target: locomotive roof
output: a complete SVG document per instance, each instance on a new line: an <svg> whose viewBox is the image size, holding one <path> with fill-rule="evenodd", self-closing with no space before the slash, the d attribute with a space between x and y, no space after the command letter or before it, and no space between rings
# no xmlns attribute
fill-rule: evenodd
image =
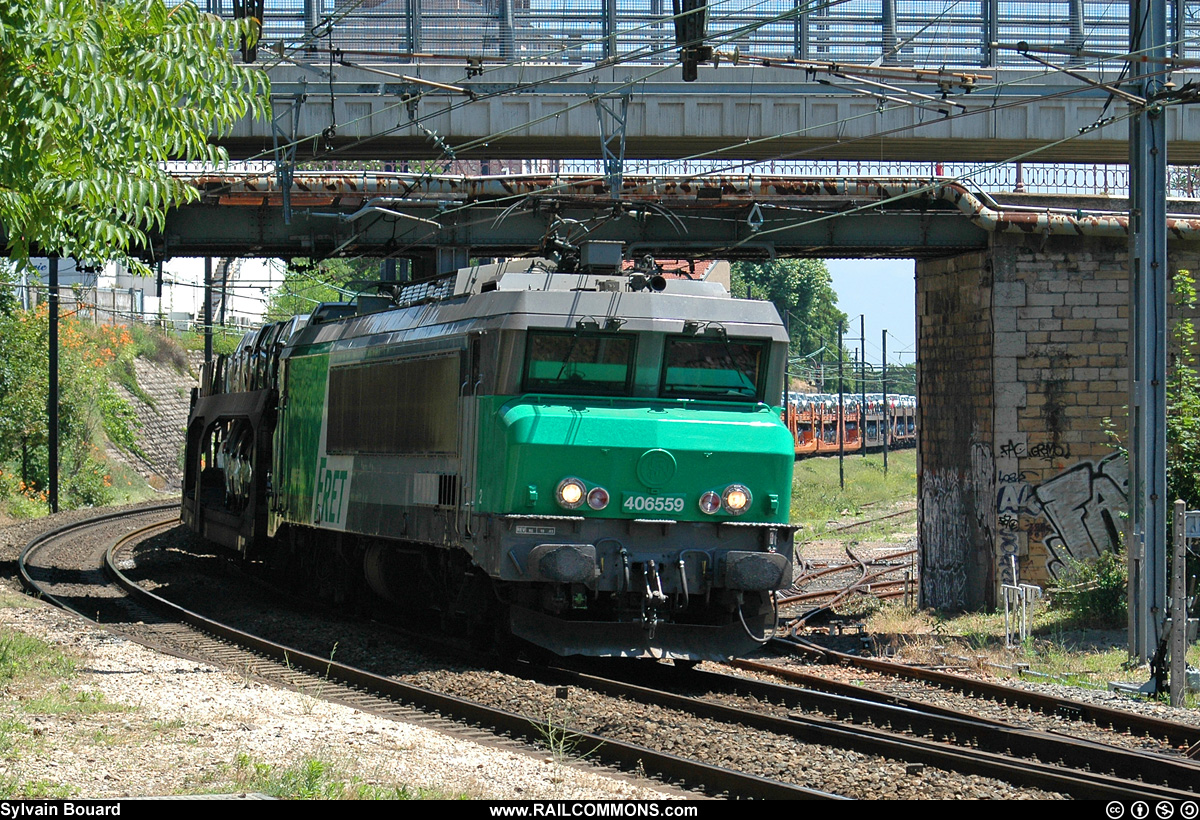
<svg viewBox="0 0 1200 820"><path fill-rule="evenodd" d="M722 328L729 337L750 336L787 342L787 336L774 306L770 302L732 298L721 284L699 280L671 279L654 283L663 290L652 290L649 285L633 291L638 281L619 273L557 273L540 260L521 261L463 269L452 278L419 286L426 300L412 305L370 312L306 327L292 338L291 347L337 342L358 344L382 342L381 335L392 341L433 338L483 330L520 330L538 328L594 330L619 327L622 331L684 332L684 322L697 323L692 332Z"/></svg>

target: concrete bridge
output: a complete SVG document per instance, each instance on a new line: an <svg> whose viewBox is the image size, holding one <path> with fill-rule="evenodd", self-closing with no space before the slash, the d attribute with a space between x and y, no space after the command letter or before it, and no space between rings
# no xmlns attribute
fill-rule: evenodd
<svg viewBox="0 0 1200 820"><path fill-rule="evenodd" d="M247 57L272 77L276 115L274 124L245 122L223 141L237 157L272 158L281 146L296 145L296 159L561 159L619 154L622 134L625 157L668 159L701 155L741 159L782 158L953 161L1126 161L1128 105L1139 101L1128 85L1129 5L1096 0L899 3L894 0L686 0L679 15L666 0L579 0L550 4L532 0L263 0L240 7L262 21L262 42ZM1200 116L1173 104L1190 98L1200 59L1200 26L1196 0L1161 0L1167 9L1166 58L1158 63L1176 84L1163 98L1172 163L1197 162ZM213 12L232 14L217 0L206 0Z"/></svg>
<svg viewBox="0 0 1200 820"><path fill-rule="evenodd" d="M802 62L768 67L743 65L703 69L697 82L682 82L678 66L570 66L539 64L494 68L472 78L464 65L426 63L408 66L352 67L314 63L270 67L275 123L245 121L220 140L235 158L273 159L277 146L296 145L296 158L415 160L560 159L602 156L602 140L620 129L610 113L598 114L596 101L624 111L624 157L635 158L917 160L943 161L1128 162L1128 104L1124 100L1072 76L1015 68L919 72L881 67L832 66L808 72ZM1171 163L1200 163L1200 107L1168 106L1165 113ZM1180 88L1200 76L1189 69L1172 75ZM1089 72L1095 82L1106 75Z"/></svg>

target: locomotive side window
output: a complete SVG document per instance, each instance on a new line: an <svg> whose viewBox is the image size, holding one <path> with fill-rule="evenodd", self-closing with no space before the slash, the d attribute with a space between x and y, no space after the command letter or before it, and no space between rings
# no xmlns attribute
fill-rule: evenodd
<svg viewBox="0 0 1200 820"><path fill-rule="evenodd" d="M766 369L766 342L729 340L724 338L709 339L683 337L666 339L661 393L665 397L684 397L755 401L759 396Z"/></svg>
<svg viewBox="0 0 1200 820"><path fill-rule="evenodd" d="M617 395L630 395L636 338L630 335L574 333L530 330L528 336L523 383L523 392Z"/></svg>

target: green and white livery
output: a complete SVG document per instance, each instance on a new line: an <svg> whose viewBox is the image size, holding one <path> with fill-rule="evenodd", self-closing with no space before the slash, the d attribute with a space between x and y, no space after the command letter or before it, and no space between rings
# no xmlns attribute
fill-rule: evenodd
<svg viewBox="0 0 1200 820"><path fill-rule="evenodd" d="M773 594L791 584L793 527L788 524L794 445L777 406L785 375L787 336L770 303L731 299L722 285L600 267L563 273L542 260L468 268L437 282L409 285L249 336L233 361L207 374L189 424L184 520L207 536L245 553L304 570L310 584L336 600L380 600L399 613L438 612L443 624L489 643L500 632L562 654L700 659L738 655L770 636L774 625ZM227 474L236 470L243 482L232 490ZM230 371L255 375L230 381Z"/></svg>

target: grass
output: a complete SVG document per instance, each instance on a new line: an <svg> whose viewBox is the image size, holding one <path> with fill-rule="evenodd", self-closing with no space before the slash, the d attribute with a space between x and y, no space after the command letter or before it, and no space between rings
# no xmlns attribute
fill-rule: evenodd
<svg viewBox="0 0 1200 820"><path fill-rule="evenodd" d="M23 711L31 714L52 715L70 714L83 715L101 713L130 711L131 707L111 703L106 700L102 693L93 691L75 691L68 683L64 682L54 688L24 702L22 706Z"/></svg>
<svg viewBox="0 0 1200 820"><path fill-rule="evenodd" d="M43 780L21 782L11 778L0 776L0 799L64 799L72 797L74 793L71 787Z"/></svg>
<svg viewBox="0 0 1200 820"><path fill-rule="evenodd" d="M89 714L99 711L112 711L115 707L107 702L97 693L72 690L69 681L76 675L76 661L40 639L14 630L0 629L0 685L5 695L0 713L0 799L29 798L64 798L72 796L71 786L43 780L24 781L11 774L11 764L25 757L39 755L46 742L40 729L31 727L22 719L22 715L68 714ZM0 594L0 607L32 605L30 601L13 601L18 595Z"/></svg>
<svg viewBox="0 0 1200 820"><path fill-rule="evenodd" d="M256 792L283 799L350 800L373 800L460 799L464 796L402 785L394 786L369 782L355 775L348 774L341 766L323 758L315 757L307 758L291 765L279 766L255 760L242 752L226 770L227 783L217 786L232 792Z"/></svg>
<svg viewBox="0 0 1200 820"><path fill-rule="evenodd" d="M40 639L21 632L9 630L0 630L0 684L7 684L20 680L30 680L73 676L75 669L74 660L59 652Z"/></svg>
<svg viewBox="0 0 1200 820"><path fill-rule="evenodd" d="M1007 648L1003 610L993 613L946 614L909 610L898 602L883 602L868 596L854 596L838 606L838 613L862 620L874 639L876 655L894 654L906 662L970 667L1003 677L1017 675L1015 668L1071 685L1103 689L1112 681L1144 683L1149 677L1148 668L1129 666L1125 628L1096 629L1096 616L1082 610L1073 615L1070 607L1051 608L1047 599L1036 604L1030 615L1030 637L1018 647ZM889 470L885 477L882 467L882 453L844 457L845 490L840 489L837 457L803 459L796 463L791 516L803 528L797 535L797 553L803 555L805 544L816 540L831 541L884 543L908 539L914 532L915 514L886 519L875 524L837 532L833 530L853 520L866 519L916 505L916 453L912 449L889 453ZM1191 645L1187 663L1200 668L1200 644ZM1186 701L1191 708L1200 708L1200 696L1188 695Z"/></svg>
<svg viewBox="0 0 1200 820"><path fill-rule="evenodd" d="M835 534L832 529L845 523L847 518L864 518L883 515L915 502L916 488L916 449L906 449L888 453L888 471L884 474L882 453L846 456L843 461L845 490L840 488L838 459L834 457L806 458L795 463L791 512L791 520L802 525L802 540L829 537L850 540L876 539L882 540L899 531L912 528L913 516L905 515Z"/></svg>
<svg viewBox="0 0 1200 820"><path fill-rule="evenodd" d="M1072 619L1071 613L1039 604L1031 610L1029 638L1015 647L1006 647L1003 612L948 615L927 611L915 611L894 603L875 603L859 614L873 638L875 653L911 663L965 666L1003 678L1019 676L1024 668L1024 677L1045 677L1062 684L1106 690L1109 682L1132 682L1140 684L1149 679L1148 667L1130 665L1124 629L1093 629ZM1200 666L1200 642L1190 647L1186 658L1193 667ZM1200 708L1200 697L1191 693L1184 698L1187 708Z"/></svg>

